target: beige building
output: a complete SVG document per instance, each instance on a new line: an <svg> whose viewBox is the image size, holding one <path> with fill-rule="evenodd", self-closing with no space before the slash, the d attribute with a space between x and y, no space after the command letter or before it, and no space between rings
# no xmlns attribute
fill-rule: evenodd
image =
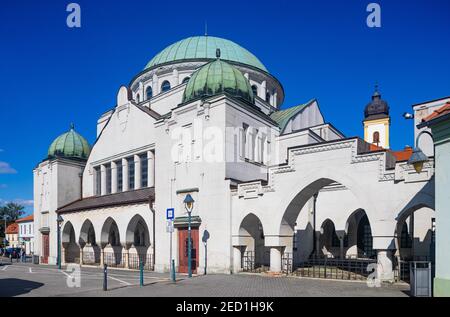
<svg viewBox="0 0 450 317"><path fill-rule="evenodd" d="M8 246L11 247L20 247L19 239L18 235L19 231L19 227L17 223L13 223L8 226L6 230L6 238L8 242Z"/></svg>

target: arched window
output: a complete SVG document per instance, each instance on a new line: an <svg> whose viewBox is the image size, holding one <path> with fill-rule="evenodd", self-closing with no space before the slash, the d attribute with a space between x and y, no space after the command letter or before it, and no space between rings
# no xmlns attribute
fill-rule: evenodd
<svg viewBox="0 0 450 317"><path fill-rule="evenodd" d="M190 79L190 77L185 77L182 82L182 84L187 83Z"/></svg>
<svg viewBox="0 0 450 317"><path fill-rule="evenodd" d="M266 102L268 102L269 104L270 100L270 93L268 92L266 92L266 99L265 97Z"/></svg>
<svg viewBox="0 0 450 317"><path fill-rule="evenodd" d="M256 85L252 85L251 88L254 96L257 96L258 89Z"/></svg>
<svg viewBox="0 0 450 317"><path fill-rule="evenodd" d="M377 146L380 142L380 133L377 131L373 133L373 143L377 144Z"/></svg>
<svg viewBox="0 0 450 317"><path fill-rule="evenodd" d="M164 81L161 86L161 92L165 92L171 89L171 86L169 82L168 81Z"/></svg>
<svg viewBox="0 0 450 317"><path fill-rule="evenodd" d="M153 97L153 93L151 85L150 87L149 85L146 89L146 99L148 100L152 98Z"/></svg>
<svg viewBox="0 0 450 317"><path fill-rule="evenodd" d="M138 93L136 96L136 100L139 104L140 100L140 96Z"/></svg>

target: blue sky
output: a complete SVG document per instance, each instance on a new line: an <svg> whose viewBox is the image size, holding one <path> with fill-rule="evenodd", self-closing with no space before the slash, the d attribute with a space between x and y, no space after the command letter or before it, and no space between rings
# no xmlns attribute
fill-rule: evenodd
<svg viewBox="0 0 450 317"><path fill-rule="evenodd" d="M313 98L318 99L325 118L348 136L363 136L362 122L364 106L369 102L375 82L379 83L383 98L390 103L392 120L391 135L392 147L398 149L413 143L412 122L403 120L401 113L410 111L413 104L450 95L450 0L330 1L321 0L309 1L254 1L228 0L224 6L221 1L161 1L133 0L123 1L89 0L75 1L81 5L81 29L71 29L66 26L66 5L72 1L2 1L0 12L0 203L18 201L26 204L28 213L33 209L30 205L33 198L32 170L45 156L48 147L53 139L68 129L71 122L75 123L76 129L92 143L95 139L96 121L103 112L113 107L118 87L129 82L146 64L156 54L168 45L185 37L204 34L205 19L208 23L208 34L229 39L240 44L255 54L282 83L286 93L285 107L303 103ZM382 11L382 27L374 29L366 26L366 7L371 2L380 3Z"/></svg>

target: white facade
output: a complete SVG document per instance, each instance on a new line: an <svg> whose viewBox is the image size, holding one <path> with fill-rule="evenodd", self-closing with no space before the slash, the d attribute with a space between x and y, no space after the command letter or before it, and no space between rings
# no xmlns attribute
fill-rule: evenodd
<svg viewBox="0 0 450 317"><path fill-rule="evenodd" d="M450 97L446 97L435 100L417 104L413 105L414 115L414 133L415 139L417 144L424 153L425 154L430 157L434 157L434 145L432 137L431 129L425 126L420 128L418 127L424 118L430 115L436 110L440 108L448 102L450 102ZM416 144L413 145L416 146Z"/></svg>
<svg viewBox="0 0 450 317"><path fill-rule="evenodd" d="M224 94L216 95L182 104L186 84L182 81L206 62L202 61L182 61L143 71L126 87L120 87L115 108L101 116L97 123L97 139L87 160L77 161L61 158L45 160L34 170L35 219L36 227L36 253L56 264L57 248L57 210L64 219L62 226L63 261L100 264L108 262L131 269L133 254L143 255L153 262L155 271L166 272L170 269L170 244L178 271L184 271L187 214L183 202L188 193L196 200L192 211L195 270L204 272L206 255L202 237L207 232L207 272L231 273L241 271L244 252L255 252L258 264L270 266L271 271L281 271L283 258L291 253L295 261L306 260L311 254L315 231L318 254L331 257L352 258L374 256L378 258L380 278L393 279L393 256L400 256L398 227L418 209L434 207L433 163L427 163L420 175L405 163L396 163L395 158L389 151L370 152L367 142L356 138L347 139L323 117L315 100L281 123L273 120L271 114L278 111L284 98L282 87L271 74L243 65L236 66L256 88L257 98L253 106ZM367 220L371 227L370 249L360 251L358 225ZM165 211L171 207L175 208L175 233L170 241L166 228ZM420 228L409 233L421 240L427 231L426 218ZM328 244L332 232L332 223L339 240L339 246ZM167 80L172 89L161 93L161 84ZM153 95L145 100L146 90L151 85ZM48 251L43 241L45 234L49 236ZM318 193L316 204L313 196Z"/></svg>
<svg viewBox="0 0 450 317"><path fill-rule="evenodd" d="M28 220L26 221L22 221L18 222L19 226L19 230L18 237L20 245L24 248L27 255L30 255L34 253L34 221L32 220Z"/></svg>

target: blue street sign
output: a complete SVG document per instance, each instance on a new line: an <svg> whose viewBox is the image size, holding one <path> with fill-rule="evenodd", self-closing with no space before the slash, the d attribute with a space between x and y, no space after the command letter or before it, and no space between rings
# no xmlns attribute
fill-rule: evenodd
<svg viewBox="0 0 450 317"><path fill-rule="evenodd" d="M168 208L166 212L166 219L169 220L173 220L174 218L174 208Z"/></svg>

